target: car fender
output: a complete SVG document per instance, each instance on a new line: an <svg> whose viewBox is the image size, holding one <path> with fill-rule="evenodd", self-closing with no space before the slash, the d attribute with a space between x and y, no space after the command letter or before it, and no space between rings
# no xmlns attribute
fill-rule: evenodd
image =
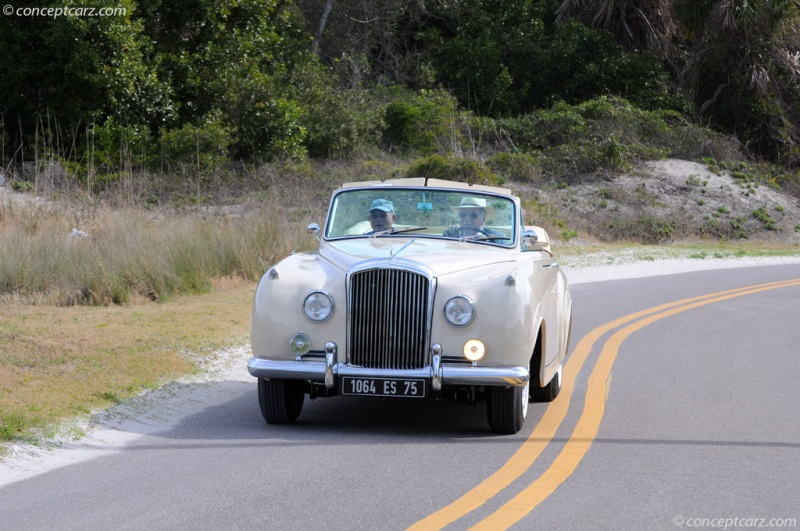
<svg viewBox="0 0 800 531"><path fill-rule="evenodd" d="M263 276L256 291L250 322L250 336L254 357L274 359L295 359L289 347L289 340L294 334L303 331L311 337L311 350L322 351L326 342L332 341L341 346L346 345L346 300L344 272L314 253L297 253L272 266ZM316 290L324 291L334 299L334 312L326 322L316 323L306 317L303 311L303 303L308 294Z"/></svg>
<svg viewBox="0 0 800 531"><path fill-rule="evenodd" d="M431 342L442 345L445 355L461 355L465 341L475 338L480 339L487 347L486 357L478 364L482 366L511 367L528 366L543 317L544 309L542 297L545 292L542 271L529 260L510 262L439 277L431 329ZM460 328L449 325L444 316L444 307L447 301L457 295L464 295L476 303L476 318L470 325Z"/></svg>

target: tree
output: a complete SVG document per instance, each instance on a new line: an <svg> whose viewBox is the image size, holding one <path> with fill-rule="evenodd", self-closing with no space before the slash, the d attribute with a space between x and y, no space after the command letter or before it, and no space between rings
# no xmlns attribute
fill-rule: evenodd
<svg viewBox="0 0 800 531"><path fill-rule="evenodd" d="M221 114L223 121L233 132L232 154L237 157L256 157L293 156L300 153L304 132L298 121L299 111L287 88L293 69L307 60L310 41L294 11L282 0L141 0L145 31L155 44L160 73L174 86L177 108L176 120L163 124L169 127L181 127L186 124L200 125Z"/></svg>
<svg viewBox="0 0 800 531"><path fill-rule="evenodd" d="M15 124L13 128L6 126L6 134L14 150L43 135L57 137L62 148L66 149L87 124L113 116L118 123L141 124L150 119L163 119L172 115L169 85L159 78L156 70L147 59L151 52L149 42L143 38L141 22L136 18L136 4L131 0L121 0L114 5L124 10L113 16L92 17L84 16L5 16L0 29L0 58L0 108L6 124ZM64 2L39 2L36 7L62 7Z"/></svg>
<svg viewBox="0 0 800 531"><path fill-rule="evenodd" d="M564 0L559 9L559 17L575 16L593 26L610 32L620 43L653 51L669 63L695 104L699 114L713 125L726 132L736 134L754 153L800 166L800 155L796 147L800 136L800 8L795 0L610 0ZM674 44L664 46L672 38Z"/></svg>
<svg viewBox="0 0 800 531"><path fill-rule="evenodd" d="M529 0L466 0L459 2L443 2L429 7L430 18L425 28L420 32L433 68L442 84L455 93L463 105L481 114L505 116L529 112L537 108L547 107L559 100L575 103L605 95L619 95L645 107L671 106L669 76L656 57L648 53L628 52L606 34L592 30L577 22L558 23L556 19L558 0L533 2Z"/></svg>
<svg viewBox="0 0 800 531"><path fill-rule="evenodd" d="M610 33L619 43L632 50L646 50L659 53L666 58L670 52L670 41L675 34L676 28L671 15L671 0L564 0L557 10L557 16L560 21L573 15L593 28L600 28Z"/></svg>
<svg viewBox="0 0 800 531"><path fill-rule="evenodd" d="M426 0L373 0L361 2L334 2L330 0L296 0L297 5L303 14L308 32L314 35L314 48L321 59L337 72L344 85L350 88L380 84L404 83L415 84L420 71L420 65L415 61L418 42L414 37L414 30L429 17Z"/></svg>

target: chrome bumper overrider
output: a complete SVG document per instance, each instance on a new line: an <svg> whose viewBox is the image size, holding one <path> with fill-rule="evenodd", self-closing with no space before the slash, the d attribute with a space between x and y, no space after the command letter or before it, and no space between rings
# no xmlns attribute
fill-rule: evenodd
<svg viewBox="0 0 800 531"><path fill-rule="evenodd" d="M434 355L433 366L420 369L406 370L373 369L350 366L336 361L336 355L328 353L324 362L320 360L278 361L254 358L248 363L248 370L252 376L260 378L293 379L325 382L326 387L330 389L336 388L339 377L346 376L371 378L419 378L430 379L432 390L437 391L444 386L523 386L529 381L529 373L527 367L514 367L500 368L465 366L461 365L453 366L443 365L438 357Z"/></svg>

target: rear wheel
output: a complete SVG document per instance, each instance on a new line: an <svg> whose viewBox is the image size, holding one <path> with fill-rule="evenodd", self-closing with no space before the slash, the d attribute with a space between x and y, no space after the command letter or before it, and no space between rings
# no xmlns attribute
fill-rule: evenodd
<svg viewBox="0 0 800 531"><path fill-rule="evenodd" d="M262 415L268 424L293 424L301 412L305 396L302 381L279 379L270 379L258 378L258 398Z"/></svg>
<svg viewBox="0 0 800 531"><path fill-rule="evenodd" d="M496 432L504 434L515 434L522 429L527 415L529 398L529 383L521 387L488 387L487 405L488 421L491 428Z"/></svg>

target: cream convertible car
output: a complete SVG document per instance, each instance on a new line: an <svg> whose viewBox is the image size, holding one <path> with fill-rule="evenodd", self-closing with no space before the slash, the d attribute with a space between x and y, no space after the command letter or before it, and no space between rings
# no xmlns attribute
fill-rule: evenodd
<svg viewBox="0 0 800 531"><path fill-rule="evenodd" d="M251 319L251 342L254 355L247 368L258 381L258 399L264 419L271 424L292 424L300 414L306 393L312 398L342 395L423 399L450 398L473 402L486 398L489 424L498 433L517 433L523 426L530 401L552 401L558 394L571 330L571 298L567 280L550 251L547 235L541 228L524 225L519 200L506 189L419 178L377 182L351 183L334 192L323 232L316 223L308 227L320 241L318 251L294 254L268 269L257 289Z"/></svg>

